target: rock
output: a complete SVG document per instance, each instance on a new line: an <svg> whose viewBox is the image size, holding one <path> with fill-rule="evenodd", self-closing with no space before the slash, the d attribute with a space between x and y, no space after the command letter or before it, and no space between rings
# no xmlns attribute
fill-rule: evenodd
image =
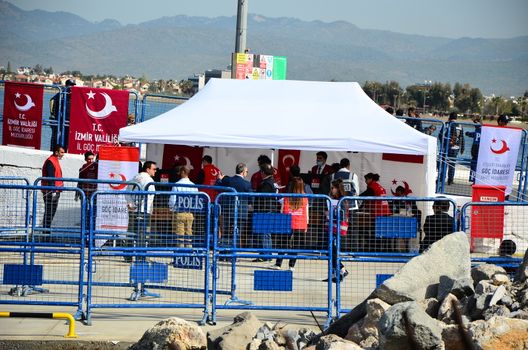
<svg viewBox="0 0 528 350"><path fill-rule="evenodd" d="M504 285L500 285L495 291L492 296L489 302L489 305L487 306L492 306L497 304L497 302L501 300L507 293L506 288L505 289Z"/></svg>
<svg viewBox="0 0 528 350"><path fill-rule="evenodd" d="M472 322L469 327L469 333L477 349L527 349L525 347L528 343L528 321L524 320L507 318L498 316L492 318L487 321L480 320Z"/></svg>
<svg viewBox="0 0 528 350"><path fill-rule="evenodd" d="M438 300L435 298L430 298L423 300L418 302L418 303L424 310L428 315L434 318L437 317L440 304Z"/></svg>
<svg viewBox="0 0 528 350"><path fill-rule="evenodd" d="M423 349L444 349L440 324L428 315L425 312L416 302L403 302L392 306L382 317L379 323L380 341L380 348L387 350L404 350L412 348Z"/></svg>
<svg viewBox="0 0 528 350"><path fill-rule="evenodd" d="M469 251L469 244L467 236L464 232L457 232L446 236L433 244L422 254L413 258L407 263L391 278L385 281L373 294L382 300L392 305L404 301L415 300L419 301L428 298L437 296L439 280L441 276L446 276L453 280L461 280L470 278L470 273L471 265Z"/></svg>
<svg viewBox="0 0 528 350"><path fill-rule="evenodd" d="M262 341L258 349L259 350L279 350L281 349L277 343L272 340L268 339L267 339L263 341Z"/></svg>
<svg viewBox="0 0 528 350"><path fill-rule="evenodd" d="M188 350L193 350L206 349L207 344L206 337L201 328L182 319L174 317L159 322L145 332L140 340L129 349L132 350L171 349Z"/></svg>
<svg viewBox="0 0 528 350"><path fill-rule="evenodd" d="M368 338L364 340L360 343L359 344L362 348L369 349L377 349L379 345L379 340L378 338L373 336L369 336Z"/></svg>
<svg viewBox="0 0 528 350"><path fill-rule="evenodd" d="M210 331L207 333L207 350L233 350L246 349L248 345L252 340L256 333L262 325L260 321L250 312L245 312L234 317L234 323L228 326Z"/></svg>
<svg viewBox="0 0 528 350"><path fill-rule="evenodd" d="M437 299L441 301L449 294L453 295L459 299L474 294L473 279L470 277L459 279L453 279L448 276L440 276L440 280L438 288Z"/></svg>
<svg viewBox="0 0 528 350"><path fill-rule="evenodd" d="M299 337L297 341L296 339L298 349L304 349L306 345L312 341L316 336L316 335L313 331L306 328L301 328L297 333L298 337Z"/></svg>
<svg viewBox="0 0 528 350"><path fill-rule="evenodd" d="M511 312L509 316L510 318L514 318L519 319L528 320L528 310L516 310L518 311Z"/></svg>
<svg viewBox="0 0 528 350"><path fill-rule="evenodd" d="M255 338L249 344L247 349L250 350L258 350L262 341L262 340Z"/></svg>
<svg viewBox="0 0 528 350"><path fill-rule="evenodd" d="M492 276L492 282L495 286L506 285L510 285L511 283L510 279L507 275L500 273L501 274L497 273Z"/></svg>
<svg viewBox="0 0 528 350"><path fill-rule="evenodd" d="M471 276L473 280L475 287L480 281L484 280L488 280L492 279L492 276L497 273L507 275L506 271L502 267L491 264L481 264L471 269Z"/></svg>
<svg viewBox="0 0 528 350"><path fill-rule="evenodd" d="M493 317L498 316L510 317L510 311L506 306L502 305L493 305L488 308L483 312L482 317L487 321Z"/></svg>
<svg viewBox="0 0 528 350"><path fill-rule="evenodd" d="M518 282L524 282L528 280L528 248L525 252L523 260L516 272L515 280Z"/></svg>
<svg viewBox="0 0 528 350"><path fill-rule="evenodd" d="M333 334L321 337L315 347L316 350L363 350L360 346L353 342L348 340L343 339Z"/></svg>
<svg viewBox="0 0 528 350"><path fill-rule="evenodd" d="M444 299L440 305L438 313L437 319L447 324L455 323L455 311L454 307L458 304L458 299L452 294L448 294ZM455 306L453 303L456 303Z"/></svg>
<svg viewBox="0 0 528 350"><path fill-rule="evenodd" d="M353 341L358 344L360 344L366 339L370 337L378 338L378 323L385 311L391 306L381 300L376 298L367 301L366 306L367 312L365 318L353 325L349 330L347 334L344 339Z"/></svg>

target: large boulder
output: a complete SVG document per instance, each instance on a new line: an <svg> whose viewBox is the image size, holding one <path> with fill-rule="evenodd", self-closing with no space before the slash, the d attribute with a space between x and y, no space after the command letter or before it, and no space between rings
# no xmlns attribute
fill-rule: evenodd
<svg viewBox="0 0 528 350"><path fill-rule="evenodd" d="M405 350L415 348L417 349L444 350L444 345L442 338L442 328L440 322L432 318L422 309L416 301L399 303L390 307L382 317L379 323L380 341L380 348L387 350Z"/></svg>
<svg viewBox="0 0 528 350"><path fill-rule="evenodd" d="M183 350L205 350L207 345L206 337L201 328L186 321L179 318L173 317L159 322L151 328L146 331L138 342L129 348L129 350L149 350L153 349L162 350L176 349Z"/></svg>
<svg viewBox="0 0 528 350"><path fill-rule="evenodd" d="M246 349L261 326L263 324L250 312L245 312L238 315L234 319L234 323L228 326L221 328L209 331L207 335L207 348L210 350L233 350Z"/></svg>
<svg viewBox="0 0 528 350"><path fill-rule="evenodd" d="M402 301L413 300L421 301L427 298L437 297L438 287L441 276L447 276L454 280L466 280L470 275L471 264L470 259L468 238L464 232L457 232L444 237L430 246L428 250L421 255L413 258L403 266L401 270L375 290L362 302L356 306L348 313L330 325L328 329L320 335L335 334L344 338L352 325L360 321L367 314L367 300L378 298L392 305Z"/></svg>
<svg viewBox="0 0 528 350"><path fill-rule="evenodd" d="M392 305L401 302L415 300L420 301L432 297L437 297L439 281L441 277L445 276L449 279L454 281L458 280L463 281L470 279L471 263L469 242L467 236L464 232L458 232L446 236L433 244L421 255L415 257L406 264L391 278L385 281L374 293L376 297Z"/></svg>
<svg viewBox="0 0 528 350"><path fill-rule="evenodd" d="M478 320L471 323L469 329L469 334L472 339L476 349L524 349L528 348L528 321L497 316L486 321L482 320Z"/></svg>

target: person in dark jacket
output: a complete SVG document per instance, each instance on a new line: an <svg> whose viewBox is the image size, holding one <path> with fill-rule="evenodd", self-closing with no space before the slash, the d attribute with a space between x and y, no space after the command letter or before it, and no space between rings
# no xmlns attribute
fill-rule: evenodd
<svg viewBox="0 0 528 350"><path fill-rule="evenodd" d="M57 209L61 191L60 189L45 189L47 190L42 190L44 203L44 212L42 224L42 228L50 228ZM55 146L53 154L44 162L42 169L42 177L55 178L62 178L62 171L59 160L64 156L65 150L61 145ZM41 185L46 186L63 187L63 181L57 180L43 180ZM50 234L49 230L42 233Z"/></svg>
<svg viewBox="0 0 528 350"><path fill-rule="evenodd" d="M224 196L220 198L221 211L221 219L222 232L219 243L223 246L228 246L233 244L235 224L235 199L238 198L237 211L237 219L236 221L239 235L237 241L240 240L241 247L246 245L248 226L248 220L249 198L246 196L235 197L231 196ZM222 174L218 175L218 179L215 185L220 186L230 187L241 193L253 192L250 182L244 178L248 176L248 169L245 163L237 163L235 171L235 175L231 177Z"/></svg>
<svg viewBox="0 0 528 350"><path fill-rule="evenodd" d="M443 237L454 232L455 226L454 218L450 216L447 212L450 206L450 201L445 200L434 201L433 207L434 215L427 216L424 225L424 232L425 236L420 245L420 252L422 252L428 248L432 244Z"/></svg>
<svg viewBox="0 0 528 350"><path fill-rule="evenodd" d="M257 188L257 193L277 193L277 191L273 175L273 167L269 164L263 164L259 167L262 173L262 180ZM269 197L259 197L255 198L254 209L255 212L266 213L275 213L279 212L279 204L275 197ZM267 249L272 249L272 242L271 233L259 233L260 248ZM254 260L258 262L263 261L271 261L271 259L265 258L258 258Z"/></svg>

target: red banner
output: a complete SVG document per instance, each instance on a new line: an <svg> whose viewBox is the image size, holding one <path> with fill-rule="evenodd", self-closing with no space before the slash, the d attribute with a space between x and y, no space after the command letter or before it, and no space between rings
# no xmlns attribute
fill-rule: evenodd
<svg viewBox="0 0 528 350"><path fill-rule="evenodd" d="M113 145L118 143L118 137L119 129L127 125L128 105L129 95L128 91L102 89L86 87L72 87L71 92L70 128L69 133L69 153L83 154L88 151L98 153L100 145Z"/></svg>
<svg viewBox="0 0 528 350"><path fill-rule="evenodd" d="M289 182L290 170L291 165L298 165L300 157L300 150L286 150L280 149L278 156L278 171L280 175L281 183L283 186L287 186Z"/></svg>
<svg viewBox="0 0 528 350"><path fill-rule="evenodd" d="M2 145L13 145L27 147L36 149L40 149L41 139L43 87L37 84L21 84L6 82L5 84L3 118L3 130Z"/></svg>
<svg viewBox="0 0 528 350"><path fill-rule="evenodd" d="M177 145L165 145L163 153L162 169L171 169L177 166L186 165L190 169L190 173L189 178L195 183L198 173L201 168L201 161L203 154L203 147L197 147Z"/></svg>

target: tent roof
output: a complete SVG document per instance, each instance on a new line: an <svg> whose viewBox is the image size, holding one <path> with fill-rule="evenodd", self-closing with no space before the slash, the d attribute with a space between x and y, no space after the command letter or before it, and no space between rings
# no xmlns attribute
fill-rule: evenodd
<svg viewBox="0 0 528 350"><path fill-rule="evenodd" d="M348 151L411 154L429 154L432 137L419 132L387 113L365 94L357 82L331 82L211 79L200 92L183 104L150 120L120 129L119 140L127 142L135 142L237 148L293 149L317 151Z"/></svg>

